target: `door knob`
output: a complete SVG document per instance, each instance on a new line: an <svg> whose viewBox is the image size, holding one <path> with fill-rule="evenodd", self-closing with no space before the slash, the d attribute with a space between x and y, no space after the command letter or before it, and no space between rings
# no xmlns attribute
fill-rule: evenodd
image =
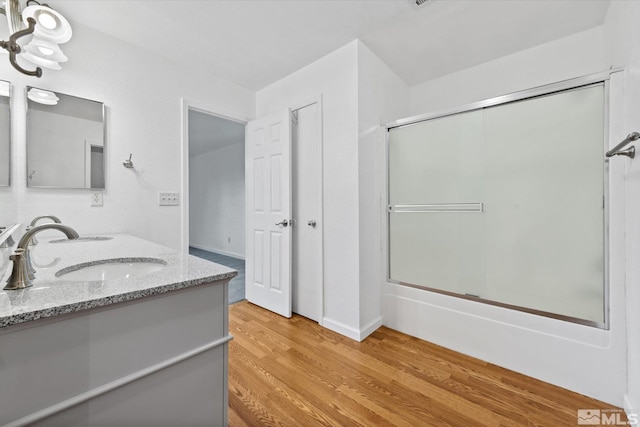
<svg viewBox="0 0 640 427"><path fill-rule="evenodd" d="M308 226L315 228L316 226L316 220L309 220L307 223Z"/></svg>
<svg viewBox="0 0 640 427"><path fill-rule="evenodd" d="M275 225L280 226L287 227L288 225L288 220L285 219L280 222L275 224Z"/></svg>

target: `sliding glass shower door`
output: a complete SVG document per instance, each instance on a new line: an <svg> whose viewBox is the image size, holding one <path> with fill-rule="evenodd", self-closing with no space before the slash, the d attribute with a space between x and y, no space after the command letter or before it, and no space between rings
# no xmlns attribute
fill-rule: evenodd
<svg viewBox="0 0 640 427"><path fill-rule="evenodd" d="M592 85L433 119L389 129L389 271L391 280L434 290L598 325L605 324L604 170L605 90L603 82Z"/></svg>

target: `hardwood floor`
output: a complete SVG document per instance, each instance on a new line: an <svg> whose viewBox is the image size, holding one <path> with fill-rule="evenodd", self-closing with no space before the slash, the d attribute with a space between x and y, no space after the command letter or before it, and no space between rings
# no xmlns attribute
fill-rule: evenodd
<svg viewBox="0 0 640 427"><path fill-rule="evenodd" d="M229 349L229 426L457 426L577 426L577 409L620 409L595 400L455 352L384 327L380 328L363 342L359 343L321 327L317 323L297 315L288 320L244 301L230 306L230 330L233 337Z"/></svg>

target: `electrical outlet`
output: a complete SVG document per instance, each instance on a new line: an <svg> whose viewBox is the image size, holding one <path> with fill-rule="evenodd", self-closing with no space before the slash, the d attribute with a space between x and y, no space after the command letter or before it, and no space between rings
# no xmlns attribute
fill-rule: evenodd
<svg viewBox="0 0 640 427"><path fill-rule="evenodd" d="M231 243L231 237L228 237L228 243Z"/></svg>
<svg viewBox="0 0 640 427"><path fill-rule="evenodd" d="M103 193L100 191L95 191L91 192L91 206L103 206Z"/></svg>
<svg viewBox="0 0 640 427"><path fill-rule="evenodd" d="M159 205L162 206L176 206L179 204L178 201L178 193L166 193L162 192L164 193L159 193Z"/></svg>

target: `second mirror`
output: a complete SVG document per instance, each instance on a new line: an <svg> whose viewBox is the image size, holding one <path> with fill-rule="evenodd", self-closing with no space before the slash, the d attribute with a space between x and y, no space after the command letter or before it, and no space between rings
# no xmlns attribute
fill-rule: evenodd
<svg viewBox="0 0 640 427"><path fill-rule="evenodd" d="M61 188L82 188L105 189L104 160L104 103L36 88L27 87L27 186L32 187Z"/></svg>

